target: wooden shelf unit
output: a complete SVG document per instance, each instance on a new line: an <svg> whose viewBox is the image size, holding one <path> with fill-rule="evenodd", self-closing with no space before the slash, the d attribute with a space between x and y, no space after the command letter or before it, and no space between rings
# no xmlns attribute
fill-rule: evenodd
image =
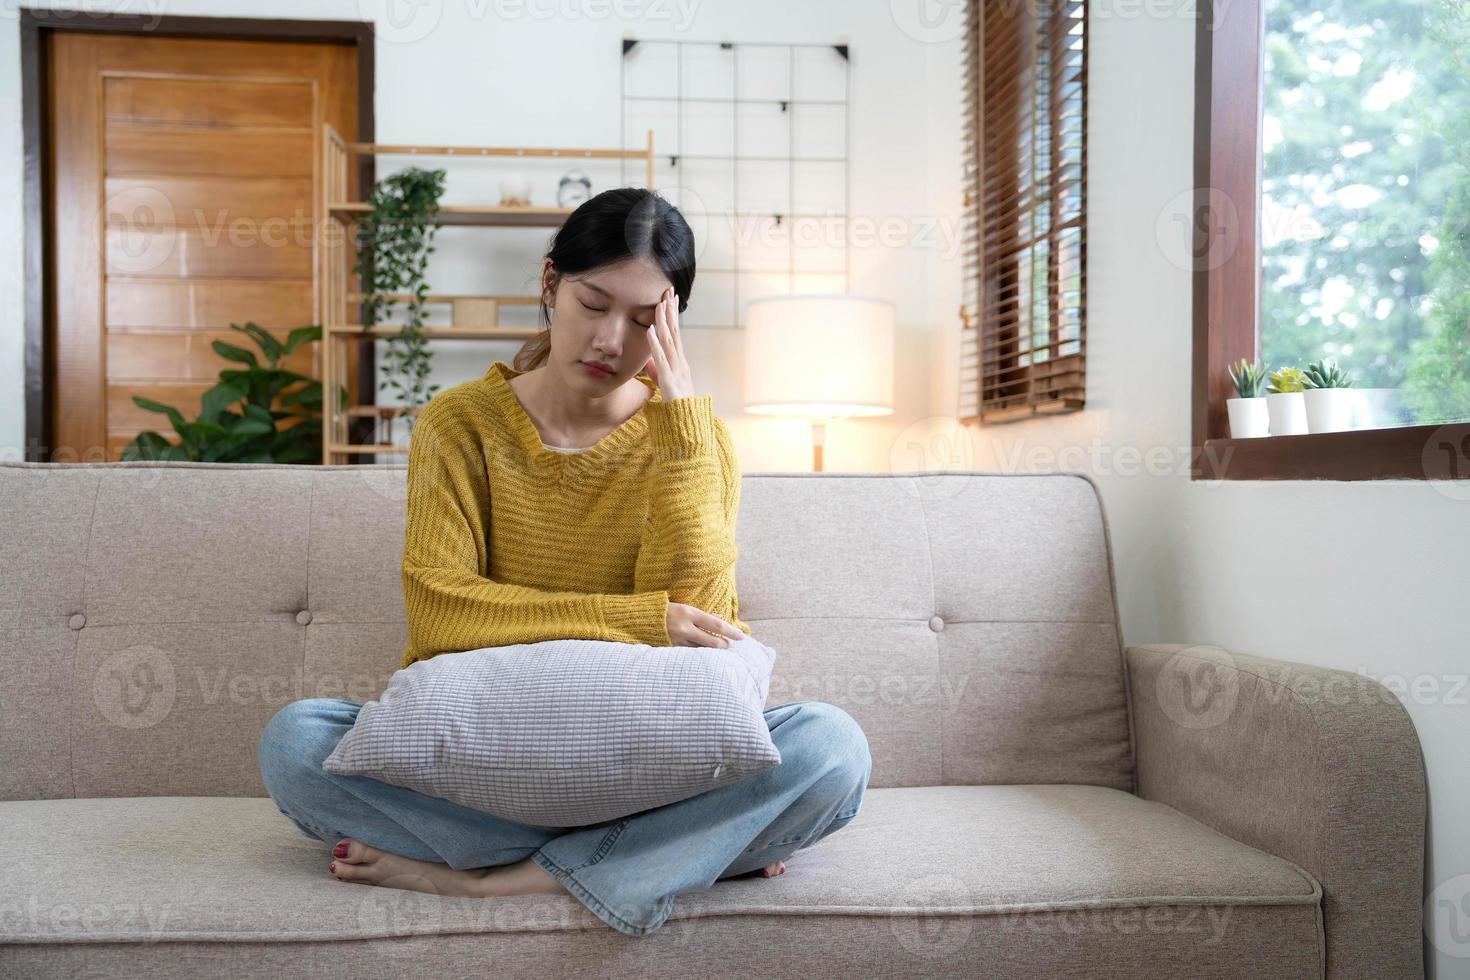
<svg viewBox="0 0 1470 980"><path fill-rule="evenodd" d="M390 339L401 331L396 324L381 324L365 330L359 321L363 296L353 278L356 257L352 243L352 224L372 210L369 203L348 200L348 172L353 157L366 154L484 158L643 159L647 187L654 187L653 131L647 130L644 150L589 148L429 146L347 142L329 124L324 126L319 205L327 224L314 241L321 286L318 322L322 323L323 464L346 463L353 457L381 453L407 454L407 446L379 443L351 444L349 428L351 420L359 418L388 418L403 411L399 406L354 405L339 410L336 388L350 378L346 355L352 343ZM512 207L497 205L446 205L439 210L438 223L445 226L559 228L573 209L556 207ZM425 339L525 340L535 336L536 328L479 324L423 327ZM430 293L425 303L469 306L477 303L497 311L500 307L538 304L537 296L444 294ZM388 294L396 302L408 302L410 294ZM376 399L376 377L374 389L358 396Z"/></svg>

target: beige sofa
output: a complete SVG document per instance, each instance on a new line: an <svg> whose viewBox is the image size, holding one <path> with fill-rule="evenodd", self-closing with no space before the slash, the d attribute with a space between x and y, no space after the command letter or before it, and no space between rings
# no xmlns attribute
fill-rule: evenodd
<svg viewBox="0 0 1470 980"><path fill-rule="evenodd" d="M0 977L560 976L961 977L1421 977L1425 784L1418 740L1402 706L1366 677L1190 645L1122 645L1108 531L1095 485L1083 476L970 473L746 475L738 531L741 616L779 655L768 704L811 698L840 704L865 727L875 764L869 790L853 824L796 855L780 878L735 880L678 896L672 919L642 940L610 930L568 894L479 901L345 883L327 875L328 845L305 838L266 798L256 765L257 735L279 706L302 697L374 698L397 666L406 635L399 579L404 466L0 464L0 686Z"/></svg>

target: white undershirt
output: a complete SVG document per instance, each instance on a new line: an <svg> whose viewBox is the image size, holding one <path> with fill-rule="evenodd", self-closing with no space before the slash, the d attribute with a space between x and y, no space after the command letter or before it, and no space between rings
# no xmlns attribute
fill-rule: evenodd
<svg viewBox="0 0 1470 980"><path fill-rule="evenodd" d="M590 447L559 447L549 446L543 442L541 442L544 448L554 451L568 453L573 453L585 451L585 449Z"/></svg>

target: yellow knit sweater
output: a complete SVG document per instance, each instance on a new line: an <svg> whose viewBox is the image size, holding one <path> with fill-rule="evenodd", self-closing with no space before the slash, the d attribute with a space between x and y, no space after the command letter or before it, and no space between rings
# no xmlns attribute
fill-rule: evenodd
<svg viewBox="0 0 1470 980"><path fill-rule="evenodd" d="M522 372L496 360L481 378L450 387L430 400L413 424L409 450L405 539L401 568L408 632L401 668L440 653L561 638L583 638L672 646L666 623L668 602L685 603L714 614L750 635L750 628L737 618L735 527L742 481L732 441L708 394L665 400L652 379L636 376L654 392L637 413L590 448L573 454L548 450L508 381Z"/></svg>

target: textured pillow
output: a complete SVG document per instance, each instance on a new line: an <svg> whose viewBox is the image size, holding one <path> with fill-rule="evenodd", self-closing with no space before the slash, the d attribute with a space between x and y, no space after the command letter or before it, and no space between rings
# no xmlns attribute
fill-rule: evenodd
<svg viewBox="0 0 1470 980"><path fill-rule="evenodd" d="M762 714L776 651L747 634L724 649L688 646L663 647L588 639L563 639L440 654L394 672L380 700L363 703L354 724L322 764L327 772L377 779L510 820L542 827L581 827L679 801L744 778L781 762Z"/></svg>

